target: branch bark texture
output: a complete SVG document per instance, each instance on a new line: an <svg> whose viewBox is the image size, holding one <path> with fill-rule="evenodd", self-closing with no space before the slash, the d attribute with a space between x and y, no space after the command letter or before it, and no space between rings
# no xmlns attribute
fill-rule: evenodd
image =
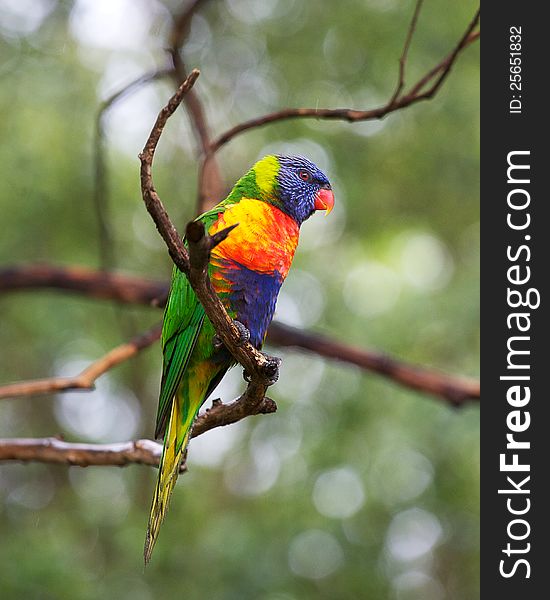
<svg viewBox="0 0 550 600"><path fill-rule="evenodd" d="M34 438L0 439L0 462L39 462L81 466L125 466L131 464L143 464L158 466L162 450L162 444L146 439L120 443L100 444L69 443L54 437L47 438Z"/></svg>

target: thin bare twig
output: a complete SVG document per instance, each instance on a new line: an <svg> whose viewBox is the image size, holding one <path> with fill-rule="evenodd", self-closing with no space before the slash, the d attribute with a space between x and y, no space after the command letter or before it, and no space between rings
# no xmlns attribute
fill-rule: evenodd
<svg viewBox="0 0 550 600"><path fill-rule="evenodd" d="M172 76L174 71L173 68L165 68L151 71L136 78L112 94L101 103L98 113L97 121L101 121L105 112L109 110L113 105L147 84L156 81Z"/></svg>
<svg viewBox="0 0 550 600"><path fill-rule="evenodd" d="M417 0L411 22L407 32L407 34L403 49L402 54L399 60L399 71L398 82L394 93L389 102L389 104L393 104L401 93L405 84L405 79L406 61L407 63L409 49L415 32L418 19L423 4L423 0Z"/></svg>
<svg viewBox="0 0 550 600"><path fill-rule="evenodd" d="M406 95L405 98L417 98L423 100L432 98L441 86L448 75L460 51L479 39L480 35L480 31L474 32L473 30L479 21L480 14L478 10L474 19L456 47L444 60L432 69L414 85ZM439 73L440 75L428 90L421 94L418 93Z"/></svg>
<svg viewBox="0 0 550 600"><path fill-rule="evenodd" d="M479 23L479 9L461 39L451 53L447 56L416 83L410 91L397 97L392 96L389 101L380 107L368 110L341 109L297 108L288 108L245 121L224 132L211 143L210 152L215 153L224 145L237 136L246 131L279 121L297 118L312 118L330 120L341 120L352 122L381 119L390 113L424 100L432 98L439 89L446 78L461 51L479 38L479 33L473 35L473 31ZM421 93L422 89L438 75L432 87L426 91Z"/></svg>
<svg viewBox="0 0 550 600"><path fill-rule="evenodd" d="M195 13L206 0L192 0L179 14L174 17L174 25L170 36L169 47L169 51L173 65L173 76L177 86L187 77L187 70L182 57L182 46L188 34L192 18ZM183 101L190 115L193 128L201 152L204 152L208 147L210 143L210 138L202 104L194 90L190 88Z"/></svg>
<svg viewBox="0 0 550 600"><path fill-rule="evenodd" d="M229 425L237 422L247 417L262 414L269 414L277 411L277 406L274 401L266 397L262 397L260 401L252 406L249 400L250 396L245 398L246 391L241 397L229 403L225 404L218 400L214 400L211 408L207 409L197 417L193 426L191 437L194 438L214 428Z"/></svg>
<svg viewBox="0 0 550 600"><path fill-rule="evenodd" d="M90 365L79 374L73 377L57 377L13 383L0 387L0 399L76 390L93 390L95 381L102 375L117 365L127 360L154 343L160 336L161 326L157 325L146 332L136 336L128 342L115 347L101 358Z"/></svg>

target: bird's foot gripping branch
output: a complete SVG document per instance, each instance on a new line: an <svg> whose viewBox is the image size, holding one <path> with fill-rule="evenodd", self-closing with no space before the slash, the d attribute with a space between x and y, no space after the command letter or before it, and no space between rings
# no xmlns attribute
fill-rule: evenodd
<svg viewBox="0 0 550 600"><path fill-rule="evenodd" d="M280 366L282 362L280 358L274 357L262 352L266 360L266 363L263 368L264 380L267 386L273 385L277 382L279 378ZM250 374L245 370L243 372L243 377L245 381L250 382L252 378Z"/></svg>
<svg viewBox="0 0 550 600"><path fill-rule="evenodd" d="M236 319L232 321L239 331L240 333L240 342L236 345L241 346L245 344L250 341L250 332L246 326ZM219 349L223 347L223 343L217 334L216 334L213 339L214 348Z"/></svg>

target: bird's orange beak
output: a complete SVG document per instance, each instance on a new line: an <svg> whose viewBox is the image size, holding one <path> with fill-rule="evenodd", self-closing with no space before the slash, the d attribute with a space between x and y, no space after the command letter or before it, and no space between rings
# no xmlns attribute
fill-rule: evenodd
<svg viewBox="0 0 550 600"><path fill-rule="evenodd" d="M331 189L326 188L322 188L316 193L314 208L317 210L326 210L326 215L328 215L332 210L334 206L334 195Z"/></svg>

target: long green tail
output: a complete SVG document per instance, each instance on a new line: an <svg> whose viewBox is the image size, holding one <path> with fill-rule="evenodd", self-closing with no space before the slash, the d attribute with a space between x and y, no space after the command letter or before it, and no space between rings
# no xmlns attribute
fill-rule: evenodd
<svg viewBox="0 0 550 600"><path fill-rule="evenodd" d="M192 424L200 407L200 403L194 404L187 399L182 397L179 390L173 401L169 420L165 435L163 452L160 460L157 484L153 498L147 530L144 551L145 565L149 562L159 533L160 527L166 514L171 496L178 477L181 461L188 443Z"/></svg>

